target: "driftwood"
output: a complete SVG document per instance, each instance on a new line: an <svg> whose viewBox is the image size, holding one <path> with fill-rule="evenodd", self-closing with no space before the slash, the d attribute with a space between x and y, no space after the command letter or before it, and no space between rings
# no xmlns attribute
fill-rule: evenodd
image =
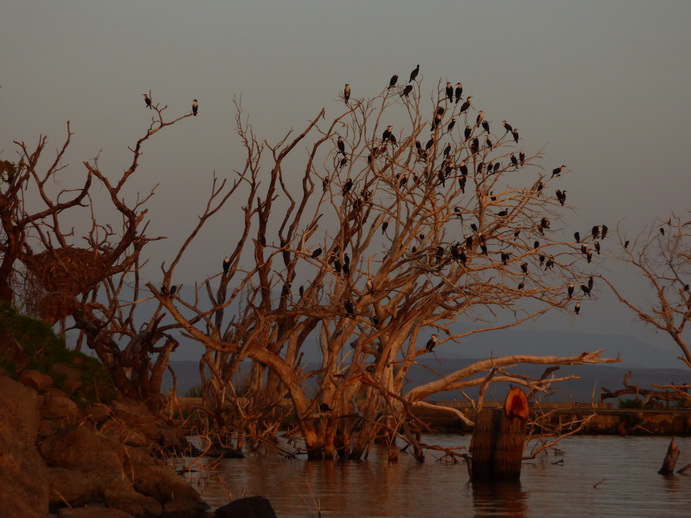
<svg viewBox="0 0 691 518"><path fill-rule="evenodd" d="M630 379L633 373L632 371L628 371L625 375L622 383L625 388L613 391L602 386L602 392L600 395L600 403L607 399L616 399L623 395L635 395L637 399L642 396L644 405L652 401L656 404L663 402L667 403L671 401L684 401L691 397L687 394L688 386L666 386L663 388L673 388L673 390L664 390L644 389L630 383Z"/></svg>

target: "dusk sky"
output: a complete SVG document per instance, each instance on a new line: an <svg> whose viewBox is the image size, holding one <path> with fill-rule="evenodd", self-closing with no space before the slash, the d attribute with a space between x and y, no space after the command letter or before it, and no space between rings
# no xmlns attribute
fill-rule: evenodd
<svg viewBox="0 0 691 518"><path fill-rule="evenodd" d="M199 114L159 134L147 144L136 186L143 192L160 183L151 207L152 232L169 236L153 258L154 271L179 246L205 204L213 171L223 178L245 163L235 131L233 96L242 97L243 108L259 137L275 143L292 128L299 130L324 107L328 119L341 114L344 106L337 98L345 83L351 83L354 98L377 96L394 73L404 78L420 63L424 99L433 95L439 81L461 81L477 107L497 126L504 118L520 129L523 145L534 152L545 147L544 169L566 164L569 172L563 179L572 212L565 213L565 223L582 232L602 222L630 236L673 213L689 220L691 184L689 139L691 135L691 1L500 1L468 2L354 1L238 2L128 1L111 2L3 0L0 15L0 159L16 160L15 139L34 146L40 135L48 135L50 156L64 140L68 120L74 134L66 162L75 179L84 175L83 161L99 156L100 169L118 176L128 165L130 147L145 133L151 118L141 95L151 89L155 101L166 105L169 119L190 112L192 98L199 99ZM589 303L579 317L555 315L529 324L528 328L632 335L654 344L669 344L669 338L646 331L600 287L598 302ZM216 273L227 248L222 237L198 242L199 253L177 273L188 285ZM633 293L646 293L644 280L611 271ZM228 234L228 221L216 223ZM668 345L672 365L677 352ZM599 348L585 343L583 350Z"/></svg>

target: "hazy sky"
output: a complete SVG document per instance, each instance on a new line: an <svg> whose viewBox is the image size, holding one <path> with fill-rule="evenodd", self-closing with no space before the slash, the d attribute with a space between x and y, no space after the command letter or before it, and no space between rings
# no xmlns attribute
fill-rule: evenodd
<svg viewBox="0 0 691 518"><path fill-rule="evenodd" d="M0 159L15 159L14 139L34 144L40 134L48 135L51 153L64 139L66 121L70 120L74 139L67 161L75 178L84 173L81 162L100 154L101 169L116 175L127 167L128 147L144 134L151 117L140 94L152 90L156 102L168 105L168 117L189 113L192 99L199 98L199 115L159 135L147 144L137 186L142 192L160 183L152 208L152 231L170 236L163 254L177 248L205 201L213 171L223 176L244 164L234 126L233 96L240 96L258 136L275 141L291 128L300 129L325 106L328 118L340 114L344 106L336 99L345 82L351 83L354 97L376 96L395 72L403 78L419 63L427 98L440 80L462 81L466 92L496 125L504 118L520 129L524 145L534 152L546 145L545 169L565 163L572 172L563 180L574 213L565 215L568 221L583 221L583 231L600 222L634 233L643 225L674 213L688 217L691 183L688 142L691 135L691 1L585 1L462 2L358 1L242 2L124 1L116 2L3 0L0 15ZM605 295L602 301L585 309L580 318L553 316L529 327L634 334L656 344L667 340L646 331ZM188 284L214 272L224 254L223 238L199 243L198 263L188 265ZM153 257L156 266L170 257Z"/></svg>

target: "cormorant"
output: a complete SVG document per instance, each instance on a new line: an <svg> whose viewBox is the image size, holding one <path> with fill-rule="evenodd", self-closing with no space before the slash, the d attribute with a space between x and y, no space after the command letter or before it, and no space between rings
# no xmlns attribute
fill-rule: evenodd
<svg viewBox="0 0 691 518"><path fill-rule="evenodd" d="M350 298L346 298L344 301L344 307L346 311L350 316L354 315L354 307L352 302Z"/></svg>
<svg viewBox="0 0 691 518"><path fill-rule="evenodd" d="M408 97L413 88L414 87L410 84L408 84L403 90L401 94L401 97Z"/></svg>
<svg viewBox="0 0 691 518"><path fill-rule="evenodd" d="M419 75L420 65L418 64L415 69L412 70L410 74L409 83L415 80L416 80L418 73Z"/></svg>
<svg viewBox="0 0 691 518"><path fill-rule="evenodd" d="M315 259L319 257L321 255L322 251L322 249L321 248L317 248L312 252L311 257Z"/></svg>
<svg viewBox="0 0 691 518"><path fill-rule="evenodd" d="M463 87L461 82L457 82L456 84L455 93L455 103L457 104L460 100L462 97Z"/></svg>
<svg viewBox="0 0 691 518"><path fill-rule="evenodd" d="M488 135L485 141L485 145L489 148L490 152L493 148L493 145L491 140Z"/></svg>
<svg viewBox="0 0 691 518"><path fill-rule="evenodd" d="M521 151L520 153L519 151L519 161L521 166L523 166L525 161L525 153Z"/></svg>
<svg viewBox="0 0 691 518"><path fill-rule="evenodd" d="M170 295L171 297L174 296L177 291L177 287L178 286L174 285L170 287Z"/></svg>
<svg viewBox="0 0 691 518"><path fill-rule="evenodd" d="M549 229L550 227L550 221L548 218L544 217L541 219L540 226L545 229Z"/></svg>
<svg viewBox="0 0 691 518"><path fill-rule="evenodd" d="M584 293L590 297L591 296L590 293L591 288L590 288L585 284L581 284L581 289Z"/></svg>
<svg viewBox="0 0 691 518"><path fill-rule="evenodd" d="M353 183L352 179L348 179L344 186L343 187L343 194L344 194L348 193L351 189L353 185Z"/></svg>
<svg viewBox="0 0 691 518"><path fill-rule="evenodd" d="M556 192L556 196L561 205L563 206L566 200L566 190L562 191L558 189Z"/></svg>
<svg viewBox="0 0 691 518"><path fill-rule="evenodd" d="M455 120L455 118L452 118L447 127L447 133L452 131L456 123Z"/></svg>
<svg viewBox="0 0 691 518"><path fill-rule="evenodd" d="M625 250L629 248L628 247L630 242L631 241L627 240L624 242L624 246Z"/></svg>
<svg viewBox="0 0 691 518"><path fill-rule="evenodd" d="M382 223L382 233L383 235L386 231L388 227L388 221L386 221Z"/></svg>
<svg viewBox="0 0 691 518"><path fill-rule="evenodd" d="M501 122L504 128L505 128L507 133L513 133L513 129L511 125L505 120Z"/></svg>
<svg viewBox="0 0 691 518"><path fill-rule="evenodd" d="M225 257L223 261L223 272L226 273L229 271L230 264L230 260L229 257Z"/></svg>
<svg viewBox="0 0 691 518"><path fill-rule="evenodd" d="M472 96L468 96L466 100L462 105L459 113L463 113L467 111L471 105L471 102Z"/></svg>
<svg viewBox="0 0 691 518"><path fill-rule="evenodd" d="M598 255L600 254L600 251L601 247L599 241L594 241L594 247Z"/></svg>
<svg viewBox="0 0 691 518"><path fill-rule="evenodd" d="M575 313L578 315L581 307L580 302L577 302L574 308Z"/></svg>
<svg viewBox="0 0 691 518"><path fill-rule="evenodd" d="M443 152L443 155L445 158L449 156L451 152L452 147L450 143L448 143Z"/></svg>
<svg viewBox="0 0 691 518"><path fill-rule="evenodd" d="M351 88L349 84L345 84L343 95L344 95L344 100L346 104L348 103L351 93Z"/></svg>
<svg viewBox="0 0 691 518"><path fill-rule="evenodd" d="M517 167L518 164L518 160L513 152L512 152L510 156L510 159L513 166Z"/></svg>
<svg viewBox="0 0 691 518"><path fill-rule="evenodd" d="M447 81L446 86L446 94L448 99L450 103L452 103L454 99L454 91L453 87L451 83Z"/></svg>
<svg viewBox="0 0 691 518"><path fill-rule="evenodd" d="M374 293L374 284L372 279L370 278L369 278L366 283L366 286L369 293Z"/></svg>
<svg viewBox="0 0 691 518"><path fill-rule="evenodd" d="M660 226L659 229L660 234L663 236L665 235L665 231L663 226Z"/></svg>
<svg viewBox="0 0 691 518"><path fill-rule="evenodd" d="M575 232L574 235L574 237L577 243L580 243L580 234L579 232Z"/></svg>
<svg viewBox="0 0 691 518"><path fill-rule="evenodd" d="M460 165L459 168L460 171L462 176L464 177L468 175L468 168L464 160L462 160Z"/></svg>
<svg viewBox="0 0 691 518"><path fill-rule="evenodd" d="M571 283L570 282L567 286L567 290L568 298L571 299L574 292L574 285Z"/></svg>
<svg viewBox="0 0 691 518"><path fill-rule="evenodd" d="M192 106L192 110L193 116L197 116L198 110L198 100L194 98Z"/></svg>
<svg viewBox="0 0 691 518"><path fill-rule="evenodd" d="M341 136L338 136L337 145L340 153L344 155L345 155L345 145L343 140Z"/></svg>
<svg viewBox="0 0 691 518"><path fill-rule="evenodd" d="M509 260L511 255L510 253L502 252L501 251L501 255L500 255L502 263L505 265L507 265L508 261Z"/></svg>
<svg viewBox="0 0 691 518"><path fill-rule="evenodd" d="M398 75L393 75L390 80L388 88L389 89L395 86L398 80Z"/></svg>
<svg viewBox="0 0 691 518"><path fill-rule="evenodd" d="M594 283L593 277L591 276L590 275L588 282L588 288L592 290Z"/></svg>
<svg viewBox="0 0 691 518"><path fill-rule="evenodd" d="M466 177L467 176L462 176L458 179L459 183L459 186L463 194L465 193Z"/></svg>
<svg viewBox="0 0 691 518"><path fill-rule="evenodd" d="M521 269L524 274L527 274L528 272L528 266L527 262L523 262L522 264L521 262Z"/></svg>
<svg viewBox="0 0 691 518"><path fill-rule="evenodd" d="M517 288L519 290L523 290L525 286L525 279L524 278L519 284Z"/></svg>
<svg viewBox="0 0 691 518"><path fill-rule="evenodd" d="M392 128L394 128L390 125L389 125L382 135L382 141L385 142L389 141L392 135Z"/></svg>
<svg viewBox="0 0 691 518"><path fill-rule="evenodd" d="M468 125L465 129L464 132L464 136L466 140L468 140L472 134L472 127Z"/></svg>
<svg viewBox="0 0 691 518"><path fill-rule="evenodd" d="M152 102L148 95L145 93L141 95L143 95L145 99L144 98L146 106L146 107L152 109Z"/></svg>
<svg viewBox="0 0 691 518"><path fill-rule="evenodd" d="M603 224L601 227L601 238L604 240L606 236L608 231L608 227L607 226Z"/></svg>
<svg viewBox="0 0 691 518"><path fill-rule="evenodd" d="M552 177L560 175L560 174L566 167L565 165L561 165L561 166L552 170Z"/></svg>
<svg viewBox="0 0 691 518"><path fill-rule="evenodd" d="M597 239L600 235L601 230L601 226L597 225L593 226L591 231L592 237L593 239Z"/></svg>
<svg viewBox="0 0 691 518"><path fill-rule="evenodd" d="M478 127L479 128L484 118L484 111L482 110L480 110L476 118L476 127Z"/></svg>
<svg viewBox="0 0 691 518"><path fill-rule="evenodd" d="M517 144L519 139L519 134L518 129L514 129L513 132L513 133L514 140Z"/></svg>
<svg viewBox="0 0 691 518"><path fill-rule="evenodd" d="M481 124L483 128L488 134L490 133L490 129L489 122L486 120L482 120Z"/></svg>
<svg viewBox="0 0 691 518"><path fill-rule="evenodd" d="M436 334L432 334L430 338L426 344L425 349L426 352L432 351L436 344L437 340L437 336Z"/></svg>

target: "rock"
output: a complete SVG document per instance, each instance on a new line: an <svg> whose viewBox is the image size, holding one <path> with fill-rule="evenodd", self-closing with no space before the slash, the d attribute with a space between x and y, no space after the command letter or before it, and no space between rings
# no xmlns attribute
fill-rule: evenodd
<svg viewBox="0 0 691 518"><path fill-rule="evenodd" d="M237 499L217 509L215 513L218 518L276 518L276 515L268 499L261 496L255 496Z"/></svg>
<svg viewBox="0 0 691 518"><path fill-rule="evenodd" d="M106 489L105 494L105 500L108 507L118 509L131 514L139 518L157 518L163 513L163 507L156 499L136 492L132 490L114 489Z"/></svg>
<svg viewBox="0 0 691 518"><path fill-rule="evenodd" d="M49 367L49 372L55 379L63 379L61 384L67 391L74 392L82 386L81 372L79 369L65 365L59 364L54 364Z"/></svg>
<svg viewBox="0 0 691 518"><path fill-rule="evenodd" d="M43 402L40 408L40 417L43 419L57 419L69 422L74 422L77 418L79 414L79 410L75 402L65 396L46 393L43 398Z"/></svg>
<svg viewBox="0 0 691 518"><path fill-rule="evenodd" d="M164 504L164 509L161 518L205 518L208 505L202 502L180 499L174 499Z"/></svg>
<svg viewBox="0 0 691 518"><path fill-rule="evenodd" d="M125 467L126 472L134 474L133 485L138 492L152 497L163 503L173 500L187 500L193 502L202 502L200 495L182 478L175 473L172 467L161 463L144 452L133 448L127 448L127 461Z"/></svg>
<svg viewBox="0 0 691 518"><path fill-rule="evenodd" d="M39 392L42 392L52 386L54 382L53 378L36 370L25 370L20 373L19 379L23 384Z"/></svg>
<svg viewBox="0 0 691 518"><path fill-rule="evenodd" d="M62 506L66 504L73 507L81 506L101 496L103 491L100 482L80 471L63 468L48 468L48 474L49 496L51 506Z"/></svg>
<svg viewBox="0 0 691 518"><path fill-rule="evenodd" d="M48 485L39 483L47 478L47 467L34 446L39 424L39 416L37 406L38 397L36 391L8 377L0 377L0 413L3 417L0 421L0 499L3 511L12 510L12 514L3 514L3 517L45 518L49 504Z"/></svg>
<svg viewBox="0 0 691 518"><path fill-rule="evenodd" d="M41 444L40 451L49 466L76 469L81 469L91 466L96 466L118 473L122 472L125 455L124 446L112 438L102 436L85 427L79 427L67 432L49 437Z"/></svg>
<svg viewBox="0 0 691 518"><path fill-rule="evenodd" d="M134 515L118 509L112 509L90 506L92 507L85 507L72 509L68 508L59 509L58 518L133 518Z"/></svg>
<svg viewBox="0 0 691 518"><path fill-rule="evenodd" d="M140 431L145 437L151 441L157 441L159 438L159 421L148 409L144 403L134 401L126 399L119 399L113 402L113 411L116 416L123 420L127 427Z"/></svg>

